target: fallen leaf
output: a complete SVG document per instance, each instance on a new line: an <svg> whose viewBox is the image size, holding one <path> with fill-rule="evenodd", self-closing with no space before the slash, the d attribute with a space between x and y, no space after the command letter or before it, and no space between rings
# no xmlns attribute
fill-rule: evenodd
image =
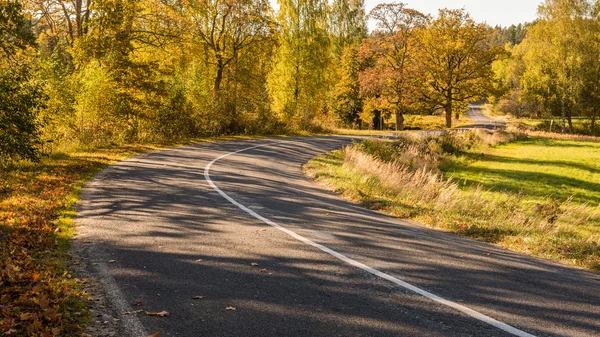
<svg viewBox="0 0 600 337"><path fill-rule="evenodd" d="M127 315L135 315L135 314L143 312L143 310L134 310L136 311L125 312L122 314Z"/></svg>
<svg viewBox="0 0 600 337"><path fill-rule="evenodd" d="M158 331L152 335L146 336L149 337L156 337L160 336L160 331Z"/></svg>
<svg viewBox="0 0 600 337"><path fill-rule="evenodd" d="M154 316L163 317L170 316L170 312L164 311L160 311L162 312L147 312L145 313L149 316Z"/></svg>
<svg viewBox="0 0 600 337"><path fill-rule="evenodd" d="M268 273L269 271L268 270L263 268L264 269L260 269L259 272L262 273Z"/></svg>
<svg viewBox="0 0 600 337"><path fill-rule="evenodd" d="M48 309L50 305L50 302L46 296L44 296L40 299L39 299L37 303L39 304L42 309Z"/></svg>
<svg viewBox="0 0 600 337"><path fill-rule="evenodd" d="M33 282L37 282L40 278L40 273L36 272L35 272L32 274L32 278Z"/></svg>
<svg viewBox="0 0 600 337"><path fill-rule="evenodd" d="M32 317L31 313L22 313L20 316L20 320L23 321L27 321L32 319Z"/></svg>
<svg viewBox="0 0 600 337"><path fill-rule="evenodd" d="M257 263L251 263L251 266L255 266L255 267L260 265Z"/></svg>
<svg viewBox="0 0 600 337"><path fill-rule="evenodd" d="M231 311L236 311L236 309L237 308L233 307L230 306L226 308L226 310Z"/></svg>
<svg viewBox="0 0 600 337"><path fill-rule="evenodd" d="M114 263L117 261L115 260L109 260L106 262L110 263Z"/></svg>
<svg viewBox="0 0 600 337"><path fill-rule="evenodd" d="M193 296L192 299L204 299L204 296Z"/></svg>

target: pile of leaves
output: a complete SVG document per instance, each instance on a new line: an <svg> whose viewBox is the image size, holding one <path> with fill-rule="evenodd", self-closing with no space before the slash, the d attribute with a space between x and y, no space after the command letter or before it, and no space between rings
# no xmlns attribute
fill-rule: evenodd
<svg viewBox="0 0 600 337"><path fill-rule="evenodd" d="M68 246L73 230L72 223L73 205L77 198L77 192L84 182L112 160L115 153L97 153L93 154L62 155L44 159L38 164L22 163L2 168L0 177L0 336L79 336L90 316L85 292L79 289L84 281L72 277L68 271L69 261Z"/></svg>

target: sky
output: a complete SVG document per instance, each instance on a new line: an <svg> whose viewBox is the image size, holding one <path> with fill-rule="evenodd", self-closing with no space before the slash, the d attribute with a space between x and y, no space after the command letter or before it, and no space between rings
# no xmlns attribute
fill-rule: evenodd
<svg viewBox="0 0 600 337"><path fill-rule="evenodd" d="M538 7L542 0L403 0L407 7L415 9L427 14L436 15L439 8L448 8L455 9L464 7L477 22L486 22L492 26L498 25L507 26L515 24L533 21L536 17ZM394 0L365 0L365 4L367 13L379 3L387 3L394 2ZM276 0L271 0L275 8L277 8ZM372 29L372 23L370 25Z"/></svg>

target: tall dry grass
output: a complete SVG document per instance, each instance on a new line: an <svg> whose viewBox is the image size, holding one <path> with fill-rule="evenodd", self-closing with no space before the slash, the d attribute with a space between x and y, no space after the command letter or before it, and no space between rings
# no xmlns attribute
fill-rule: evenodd
<svg viewBox="0 0 600 337"><path fill-rule="evenodd" d="M362 188L371 193L412 206L420 211L419 215L428 214L431 225L444 228L490 242L502 242L508 246L515 245L528 246L527 250L539 251L540 256L556 254L562 259L573 259L586 266L600 266L600 237L596 234L585 236L575 235L571 228L597 223L600 218L600 206L577 203L570 199L561 201L550 197L533 203L526 195L515 193L490 193L479 186L460 187L459 182L444 178L439 167L454 154L468 148L492 146L524 138L523 133L489 132L481 130L446 134L439 137L428 137L412 136L393 142L372 140L346 147L344 151L344 166L361 178ZM545 243L546 247L535 247Z"/></svg>

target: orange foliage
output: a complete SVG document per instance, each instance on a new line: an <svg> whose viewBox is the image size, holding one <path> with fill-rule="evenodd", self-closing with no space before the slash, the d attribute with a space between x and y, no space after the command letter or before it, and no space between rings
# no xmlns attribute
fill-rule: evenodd
<svg viewBox="0 0 600 337"><path fill-rule="evenodd" d="M85 310L77 311L77 301L81 302L85 299L84 292L78 290L79 281L72 278L66 268L67 254L64 249L66 239L61 236L61 227L57 220L62 213L71 207L69 197L76 186L105 164L106 160L99 159L91 160L74 157L57 160L47 159L38 165L24 165L2 170L0 174L0 316L0 335L13 336L76 336L81 330L80 324L82 317L86 317Z"/></svg>

